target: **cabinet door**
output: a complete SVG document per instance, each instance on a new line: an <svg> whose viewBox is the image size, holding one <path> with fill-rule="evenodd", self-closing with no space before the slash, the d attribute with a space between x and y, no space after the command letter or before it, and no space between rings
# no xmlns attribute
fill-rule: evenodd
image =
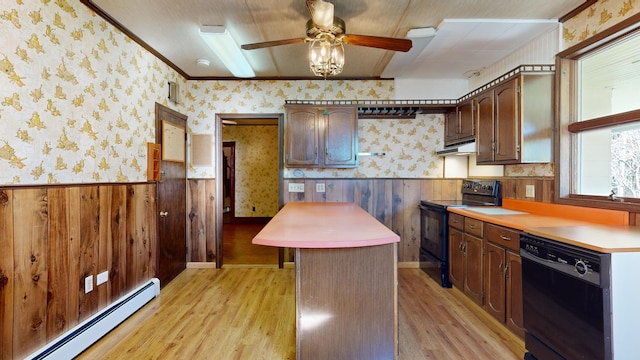
<svg viewBox="0 0 640 360"><path fill-rule="evenodd" d="M506 276L506 325L509 329L522 338L524 338L523 306L522 291L522 265L520 255L511 251L507 251L506 254L507 269Z"/></svg>
<svg viewBox="0 0 640 360"><path fill-rule="evenodd" d="M505 323L505 268L506 264L505 249L490 242L485 242L484 263L484 286L485 294L484 309L495 318L499 321Z"/></svg>
<svg viewBox="0 0 640 360"><path fill-rule="evenodd" d="M293 109L288 109L285 124L286 148L285 159L286 165L291 167L310 166L315 166L319 165L318 148L319 124L319 119L317 115L317 110L312 108L297 108Z"/></svg>
<svg viewBox="0 0 640 360"><path fill-rule="evenodd" d="M459 112L455 110L445 113L445 145L449 145L456 142L458 140L459 124Z"/></svg>
<svg viewBox="0 0 640 360"><path fill-rule="evenodd" d="M465 261L463 253L463 233L460 231L453 228L449 227L449 274L451 283L456 287L462 290L464 282L464 269Z"/></svg>
<svg viewBox="0 0 640 360"><path fill-rule="evenodd" d="M464 233L465 251L465 258L466 262L465 275L464 292L468 297L481 306L483 305L483 299L482 295L483 287L483 279L482 248L483 250L482 240L473 236Z"/></svg>
<svg viewBox="0 0 640 360"><path fill-rule="evenodd" d="M491 163L494 159L494 118L493 116L494 112L493 91L488 91L477 96L475 100L476 106L477 140L476 147L477 145L477 163Z"/></svg>
<svg viewBox="0 0 640 360"><path fill-rule="evenodd" d="M499 86L494 90L495 94L495 116L494 120L495 126L495 153L494 158L495 162L504 163L517 163L520 159L520 112L519 79L516 78Z"/></svg>
<svg viewBox="0 0 640 360"><path fill-rule="evenodd" d="M343 168L356 167L357 163L357 109L353 107L346 107L342 108L328 108L326 115L320 115L325 117L324 140L324 167L338 167Z"/></svg>
<svg viewBox="0 0 640 360"><path fill-rule="evenodd" d="M458 111L459 119L459 123L458 140L470 140L474 138L475 134L475 126L473 108L473 100L470 99L459 106Z"/></svg>

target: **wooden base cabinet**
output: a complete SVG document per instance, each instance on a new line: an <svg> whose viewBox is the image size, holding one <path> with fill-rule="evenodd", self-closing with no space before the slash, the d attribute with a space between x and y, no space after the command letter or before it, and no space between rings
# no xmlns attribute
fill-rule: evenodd
<svg viewBox="0 0 640 360"><path fill-rule="evenodd" d="M519 337L524 338L521 258L519 254L519 231L452 213L449 215L449 271L451 283Z"/></svg>
<svg viewBox="0 0 640 360"><path fill-rule="evenodd" d="M520 337L524 338L523 302L522 285L522 263L520 255L509 250L506 253L507 270L506 281L506 316L505 323L508 328Z"/></svg>
<svg viewBox="0 0 640 360"><path fill-rule="evenodd" d="M484 309L495 318L506 326L517 335L523 338L524 334L523 320L521 260L519 253L519 233L514 230L492 224L485 224L484 263L484 286L485 296Z"/></svg>
<svg viewBox="0 0 640 360"><path fill-rule="evenodd" d="M454 286L460 289L471 299L481 307L483 303L483 273L482 268L483 258L482 222L474 219L466 218L455 214L451 214L449 222L450 227L449 234L449 250L450 272L450 280ZM464 232L454 227L464 225L465 230Z"/></svg>

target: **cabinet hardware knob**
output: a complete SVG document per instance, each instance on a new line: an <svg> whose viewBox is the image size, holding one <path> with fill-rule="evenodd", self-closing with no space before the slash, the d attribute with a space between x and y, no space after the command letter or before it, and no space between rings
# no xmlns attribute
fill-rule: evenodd
<svg viewBox="0 0 640 360"><path fill-rule="evenodd" d="M168 212L164 211L164 212L162 211L159 213L160 217L166 217L168 214Z"/></svg>

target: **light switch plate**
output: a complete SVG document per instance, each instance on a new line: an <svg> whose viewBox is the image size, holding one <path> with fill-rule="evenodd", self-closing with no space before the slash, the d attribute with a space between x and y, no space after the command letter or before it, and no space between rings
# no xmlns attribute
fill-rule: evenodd
<svg viewBox="0 0 640 360"><path fill-rule="evenodd" d="M535 196L535 186L533 185L526 185L526 192L525 197L530 198L534 198Z"/></svg>
<svg viewBox="0 0 640 360"><path fill-rule="evenodd" d="M304 183L290 183L289 182L288 187L289 192L304 192Z"/></svg>
<svg viewBox="0 0 640 360"><path fill-rule="evenodd" d="M85 278L85 293L88 293L92 291L93 289L93 275L91 275Z"/></svg>
<svg viewBox="0 0 640 360"><path fill-rule="evenodd" d="M324 193L325 191L325 184L323 183L317 183L316 186L316 192Z"/></svg>
<svg viewBox="0 0 640 360"><path fill-rule="evenodd" d="M108 271L105 271L98 274L96 280L96 285L98 286L108 281Z"/></svg>

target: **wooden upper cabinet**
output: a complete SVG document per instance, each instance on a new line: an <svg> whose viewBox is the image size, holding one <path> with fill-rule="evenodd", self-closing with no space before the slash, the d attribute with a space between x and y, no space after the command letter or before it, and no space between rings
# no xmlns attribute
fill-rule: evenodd
<svg viewBox="0 0 640 360"><path fill-rule="evenodd" d="M552 147L552 134L551 130L553 118L552 102L553 98L553 74L521 74L481 94L476 97L477 149L477 164L486 164L546 163L551 161Z"/></svg>
<svg viewBox="0 0 640 360"><path fill-rule="evenodd" d="M458 138L459 126L459 119L458 112L454 109L453 109L445 113L445 146L452 144L456 142Z"/></svg>
<svg viewBox="0 0 640 360"><path fill-rule="evenodd" d="M471 99L467 100L469 101L464 102L458 107L459 129L458 139L462 141L472 140L475 136L475 130L476 128L474 120L473 111L475 105Z"/></svg>
<svg viewBox="0 0 640 360"><path fill-rule="evenodd" d="M324 108L300 105L300 106L286 106L285 133L285 165L289 167L317 167L350 168L357 167L357 109L353 107L334 107Z"/></svg>
<svg viewBox="0 0 640 360"><path fill-rule="evenodd" d="M299 107L294 109L287 109L287 116L285 124L286 143L285 148L285 157L287 165L293 167L313 167L319 165L319 158L318 154L319 146L319 134L320 128L318 110L314 108Z"/></svg>
<svg viewBox="0 0 640 360"><path fill-rule="evenodd" d="M476 146L477 150L477 163L483 163L493 161L494 143L494 102L493 91L488 91L477 96L475 100L476 106L476 120L478 129Z"/></svg>
<svg viewBox="0 0 640 360"><path fill-rule="evenodd" d="M357 109L352 107L342 107L340 108L331 108L327 109L327 114L323 115L325 119L324 138L324 167L357 167Z"/></svg>
<svg viewBox="0 0 640 360"><path fill-rule="evenodd" d="M519 96L520 82L518 77L497 87L494 91L495 112L494 117L495 134L494 161L501 163L518 163L520 159L520 98Z"/></svg>
<svg viewBox="0 0 640 360"><path fill-rule="evenodd" d="M474 106L472 98L458 105L456 109L453 109L445 114L445 144L446 146L471 140L473 140L475 135L475 127L473 109Z"/></svg>

